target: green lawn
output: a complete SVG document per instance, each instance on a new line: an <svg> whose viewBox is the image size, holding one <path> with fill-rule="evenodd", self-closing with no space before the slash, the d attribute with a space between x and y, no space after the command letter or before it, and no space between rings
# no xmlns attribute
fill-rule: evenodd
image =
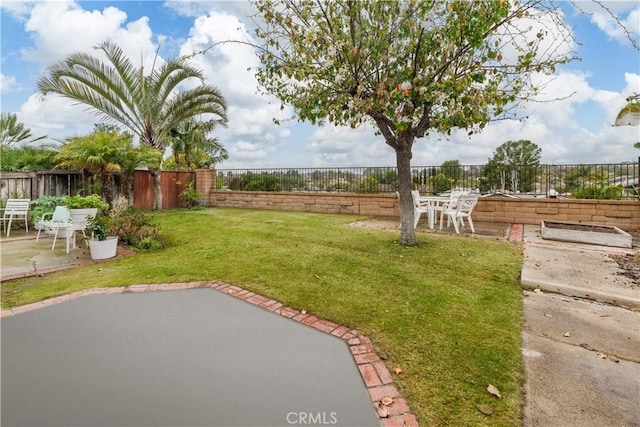
<svg viewBox="0 0 640 427"><path fill-rule="evenodd" d="M519 276L522 264L521 248L511 243L493 240L419 233L420 246L409 248L398 245L399 232L347 226L360 217L289 212L224 209L209 209L197 211L176 210L152 215L170 245L167 249L90 266L76 268L36 278L22 279L2 284L2 307L8 308L87 288L137 284L218 280L236 285L277 300L284 304L357 329L371 338L377 350L388 355L386 362L390 370L399 365L404 372L395 377L396 384L423 426L521 426L524 375L521 357L520 334L523 321ZM503 396L499 400L485 391L489 383L495 385ZM480 404L490 405L494 415L484 416L476 407Z"/></svg>

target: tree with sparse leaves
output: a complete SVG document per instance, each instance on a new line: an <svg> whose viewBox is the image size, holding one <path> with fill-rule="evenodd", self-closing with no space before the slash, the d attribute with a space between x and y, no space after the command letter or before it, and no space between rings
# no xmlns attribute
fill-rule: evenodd
<svg viewBox="0 0 640 427"><path fill-rule="evenodd" d="M552 74L557 65L573 60L574 52L563 47L572 45L571 34L562 24L561 15L552 3L535 0L518 3L507 0L467 1L337 1L254 0L264 25L255 31L263 43L259 51L263 66L257 70L257 77L266 92L274 94L285 104L292 105L299 119L318 124L326 122L354 127L371 122L395 151L398 174L401 215L401 245L417 245L413 217L411 160L414 141L433 132L449 134L453 128L465 129L470 134L478 132L492 119L514 116L517 107L532 97L540 88L532 77L537 73Z"/></svg>

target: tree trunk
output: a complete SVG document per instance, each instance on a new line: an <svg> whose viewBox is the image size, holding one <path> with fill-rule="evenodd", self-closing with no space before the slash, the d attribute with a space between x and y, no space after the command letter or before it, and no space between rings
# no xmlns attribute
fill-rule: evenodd
<svg viewBox="0 0 640 427"><path fill-rule="evenodd" d="M154 195L153 210L162 210L162 201L161 178L161 172L160 168L149 169L149 170L153 178L154 190Z"/></svg>
<svg viewBox="0 0 640 427"><path fill-rule="evenodd" d="M412 184L411 165L413 137L406 135L402 135L399 139L395 149L398 174L398 189L400 200L400 209L401 229L400 244L407 246L414 246L418 244L414 227L414 205L411 192L413 188Z"/></svg>

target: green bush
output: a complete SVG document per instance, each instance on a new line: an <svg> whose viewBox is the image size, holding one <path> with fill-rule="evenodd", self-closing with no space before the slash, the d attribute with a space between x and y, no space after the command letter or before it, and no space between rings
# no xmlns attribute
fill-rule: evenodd
<svg viewBox="0 0 640 427"><path fill-rule="evenodd" d="M572 192L572 197L579 199L596 199L613 200L617 200L622 198L623 190L623 186L621 185L614 186L608 185L597 185L599 186L582 187L584 188L577 189Z"/></svg>
<svg viewBox="0 0 640 427"><path fill-rule="evenodd" d="M140 210L133 207L129 207L124 210L119 212L112 213L112 222L110 228L110 234L117 235L121 244L128 246L138 247L143 240L148 239L157 240L160 229L158 225L151 224L150 220L146 214Z"/></svg>
<svg viewBox="0 0 640 427"><path fill-rule="evenodd" d="M92 195L84 196L77 195L71 196L63 196L62 203L70 209L78 209L97 208L100 210L104 210L108 209L108 204L102 200L102 198L97 194L90 194Z"/></svg>
<svg viewBox="0 0 640 427"><path fill-rule="evenodd" d="M193 181L187 183L184 190L179 194L179 198L185 202L187 207L191 207L190 208L199 206L203 197L202 194L195 190L194 186Z"/></svg>
<svg viewBox="0 0 640 427"><path fill-rule="evenodd" d="M382 190L378 180L372 176L368 176L361 181L358 187L358 193L378 193Z"/></svg>
<svg viewBox="0 0 640 427"><path fill-rule="evenodd" d="M140 241L136 247L141 250L146 251L150 251L157 250L162 248L162 244L157 240L153 238L149 237L146 237L141 240Z"/></svg>
<svg viewBox="0 0 640 427"><path fill-rule="evenodd" d="M259 174L247 173L243 178L240 186L240 190L247 191L281 191L281 184L277 178L270 174L262 173L264 174Z"/></svg>
<svg viewBox="0 0 640 427"><path fill-rule="evenodd" d="M445 192L451 190L454 180L448 177L443 173L439 173L435 175L428 178L432 187L434 193L440 193Z"/></svg>
<svg viewBox="0 0 640 427"><path fill-rule="evenodd" d="M43 215L48 213L52 213L55 211L55 207L60 205L64 205L64 201L67 196L42 196L32 202L32 206L29 212L29 216L31 220L32 224L34 224L38 221L40 221Z"/></svg>

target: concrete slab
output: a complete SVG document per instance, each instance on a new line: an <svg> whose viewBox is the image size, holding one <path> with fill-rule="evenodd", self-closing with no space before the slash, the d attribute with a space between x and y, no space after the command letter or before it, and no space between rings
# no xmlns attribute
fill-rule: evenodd
<svg viewBox="0 0 640 427"><path fill-rule="evenodd" d="M344 341L218 292L206 289L89 296L4 318L1 323L2 341L2 425L71 425L236 426L277 426L307 423L312 420L343 426L370 426L379 425L361 376L348 348Z"/></svg>
<svg viewBox="0 0 640 427"><path fill-rule="evenodd" d="M32 231L26 235L23 230L14 230L9 239L4 236L0 239L0 275L3 279L36 273L52 268L71 265L91 260L89 251L85 244L78 239L76 249L70 248L70 253L66 255L66 246L65 239L61 239L56 243L56 247L52 250L53 237L42 234L40 238L36 243L36 232Z"/></svg>
<svg viewBox="0 0 640 427"><path fill-rule="evenodd" d="M571 426L640 426L640 317L640 313L609 305L550 294L536 293L525 291L523 300L526 322L522 332L526 380L525 386L526 400L524 411L524 426L566 427Z"/></svg>
<svg viewBox="0 0 640 427"><path fill-rule="evenodd" d="M632 307L640 307L640 284L634 282L630 279L618 274L621 270L616 262L608 255L614 253L635 253L629 249L597 246L577 243L550 241L541 238L539 226L525 225L524 232L525 254L523 269L521 275L521 282L524 287L532 289L537 288L550 292L586 298L617 305Z"/></svg>

